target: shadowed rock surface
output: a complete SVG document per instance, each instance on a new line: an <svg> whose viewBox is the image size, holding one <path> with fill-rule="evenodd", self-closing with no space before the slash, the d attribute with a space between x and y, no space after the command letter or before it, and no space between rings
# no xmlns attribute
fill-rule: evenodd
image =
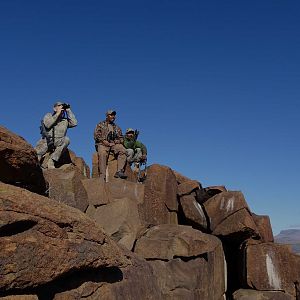
<svg viewBox="0 0 300 300"><path fill-rule="evenodd" d="M226 273L225 260L222 245L219 239L213 236L202 233L187 226L165 224L152 227L137 241L134 251L140 256L148 260L154 270L154 274L158 279L159 285L162 291L164 299L203 299L220 300L226 292Z"/></svg>
<svg viewBox="0 0 300 300"><path fill-rule="evenodd" d="M3 182L22 187L40 194L45 194L47 187L41 169L38 162L37 155L32 146L21 137L13 133L4 127L0 125L0 180Z"/></svg>
<svg viewBox="0 0 300 300"><path fill-rule="evenodd" d="M295 299L293 296L286 294L282 292L266 291L259 291L243 289L240 289L233 294L233 300L291 300Z"/></svg>
<svg viewBox="0 0 300 300"><path fill-rule="evenodd" d="M0 291L6 291L39 286L50 282L63 275L84 269L91 269L103 267L121 267L130 263L118 246L113 241L109 240L101 228L85 215L77 210L25 190L6 184L0 183L0 266Z"/></svg>

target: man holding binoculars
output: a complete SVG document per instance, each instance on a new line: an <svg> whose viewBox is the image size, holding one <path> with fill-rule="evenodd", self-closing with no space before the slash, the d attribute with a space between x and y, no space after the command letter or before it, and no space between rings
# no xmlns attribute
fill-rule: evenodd
<svg viewBox="0 0 300 300"><path fill-rule="evenodd" d="M40 162L42 158L47 152L51 152L50 157L47 164L48 169L55 169L55 164L60 158L62 154L67 148L70 143L70 139L66 135L68 129L77 126L77 121L75 116L71 110L69 104L58 101L54 104L53 108L54 112L52 113L47 113L44 117L41 123L41 132L42 138L38 142L35 148Z"/></svg>

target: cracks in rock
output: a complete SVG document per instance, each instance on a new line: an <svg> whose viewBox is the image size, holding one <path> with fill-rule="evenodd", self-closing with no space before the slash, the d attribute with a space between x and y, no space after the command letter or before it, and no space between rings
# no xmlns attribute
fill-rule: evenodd
<svg viewBox="0 0 300 300"><path fill-rule="evenodd" d="M15 221L17 222L7 224L1 227L0 228L0 237L4 237L11 236L27 231L34 227L38 222L37 221L29 220L22 220L18 221Z"/></svg>

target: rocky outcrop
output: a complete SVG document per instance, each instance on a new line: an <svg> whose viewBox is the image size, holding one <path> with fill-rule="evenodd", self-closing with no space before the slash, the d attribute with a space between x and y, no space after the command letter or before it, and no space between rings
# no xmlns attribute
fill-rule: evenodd
<svg viewBox="0 0 300 300"><path fill-rule="evenodd" d="M116 244L107 238L103 230L85 215L77 210L49 199L13 186L0 183L0 217L1 221L0 232L0 279L0 291L6 291L33 288L46 284L62 276L75 272L79 272L84 269L93 269L113 267L119 268L130 263Z"/></svg>
<svg viewBox="0 0 300 300"><path fill-rule="evenodd" d="M203 299L220 300L226 292L226 273L225 260L221 242L216 237L202 233L187 226L165 224L152 227L137 241L134 252L149 261L158 280L160 288L163 294L163 299Z"/></svg>
<svg viewBox="0 0 300 300"><path fill-rule="evenodd" d="M227 192L222 192L212 197L203 204L206 212L209 218L210 229L214 235L225 237L233 237L235 240L237 236L241 240L243 240L252 237L259 237L259 233L256 225L253 219L248 206L242 193L240 192L229 191Z"/></svg>
<svg viewBox="0 0 300 300"><path fill-rule="evenodd" d="M147 171L147 179L144 184L145 186L144 194L144 198L143 202L139 206L139 213L141 217L142 222L147 226L151 226L161 224L178 224L177 215L178 208L177 195L177 183L175 175L169 167L154 164L149 167Z"/></svg>
<svg viewBox="0 0 300 300"><path fill-rule="evenodd" d="M36 153L32 146L21 137L13 133L4 127L0 126L0 181L25 188L34 192L41 194L45 194L47 187L41 169L39 165Z"/></svg>
<svg viewBox="0 0 300 300"><path fill-rule="evenodd" d="M289 246L272 243L262 243L254 242L249 241L246 246L244 259L245 271L244 285L245 283L250 287L262 291L283 291L288 294L292 295L296 298L296 290L295 282L300 282L300 256L292 253Z"/></svg>
<svg viewBox="0 0 300 300"><path fill-rule="evenodd" d="M274 242L274 238L272 229L269 216L262 216L252 213L252 216L255 223L257 227L262 242Z"/></svg>
<svg viewBox="0 0 300 300"><path fill-rule="evenodd" d="M71 164L69 164L57 169L45 169L43 172L46 180L48 184L48 193L49 197L61 203L63 203L80 210L83 212L85 212L88 206L88 199L87 193L81 180L86 178L77 167Z"/></svg>
<svg viewBox="0 0 300 300"><path fill-rule="evenodd" d="M287 246L274 244L271 225L268 216L259 216L252 213L242 192L229 191L223 186L203 187L201 183L178 173L165 166L155 164L147 168L147 179L143 184L138 183L133 172L128 167L129 180L113 179L116 166L116 159L111 156L108 165L108 182L101 181L95 174L95 158L93 166L93 178L89 178L89 170L83 159L79 158L70 150L66 152L57 169L41 171L32 147L19 137L1 129L0 152L6 154L0 158L0 229L0 295L8 299L43 299L69 300L78 299L188 299L219 300L227 298L236 300L259 299L299 299L300 256L293 254ZM43 191L40 181L45 183L44 175L48 184L48 198L26 190ZM27 189L13 186L18 185Z"/></svg>

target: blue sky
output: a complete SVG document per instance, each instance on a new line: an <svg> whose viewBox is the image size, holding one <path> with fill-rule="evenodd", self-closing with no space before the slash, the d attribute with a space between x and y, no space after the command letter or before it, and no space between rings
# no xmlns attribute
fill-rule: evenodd
<svg viewBox="0 0 300 300"><path fill-rule="evenodd" d="M69 131L71 142L70 148L90 164L93 151L93 131L97 123L104 119L104 112L110 108L117 109L117 122L124 130L128 127L138 128L141 132L139 139L147 145L149 152L149 162L167 165L187 176L200 181L204 186L223 185L232 190L242 190L252 211L270 216L274 233L287 228L300 226L300 199L298 191L300 166L299 159L300 148L299 129L300 99L300 1L137 1L65 0L43 1L0 0L0 96L1 102L0 123L23 137L34 145L39 137L39 121L45 113L52 110L52 105L58 98L70 102L79 122L78 127Z"/></svg>

